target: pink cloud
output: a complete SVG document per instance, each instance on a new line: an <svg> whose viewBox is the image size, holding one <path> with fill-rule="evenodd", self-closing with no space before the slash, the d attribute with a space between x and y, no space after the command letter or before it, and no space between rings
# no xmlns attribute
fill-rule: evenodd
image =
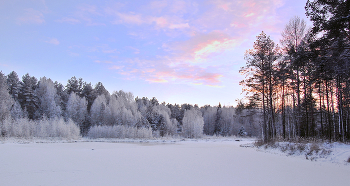
<svg viewBox="0 0 350 186"><path fill-rule="evenodd" d="M192 63L204 62L201 60L206 60L211 58L212 56L220 54L228 50L232 50L238 45L242 42L242 39L237 39L230 36L220 31L216 31L206 34L198 34L185 41L176 42L168 44L162 44L165 51L175 54L171 57L174 64L175 63L186 61Z"/></svg>
<svg viewBox="0 0 350 186"><path fill-rule="evenodd" d="M125 13L115 12L114 15L116 16L116 20L115 20L111 23L116 24L122 24L143 25L143 24L150 25L154 24L156 29L162 28L177 29L183 29L188 28L190 27L188 23L183 23L182 20L174 18L169 18L165 16L147 16L141 14L129 13Z"/></svg>
<svg viewBox="0 0 350 186"><path fill-rule="evenodd" d="M97 26L104 25L106 24L95 21L100 17L104 14L100 12L96 6L87 4L83 4L85 5L79 5L81 6L77 7L77 11L74 14L74 18L63 18L60 20L58 21L65 22L72 24L75 24L81 22L85 22L87 26Z"/></svg>
<svg viewBox="0 0 350 186"><path fill-rule="evenodd" d="M155 22L157 26L161 27L165 27L169 24L167 19L163 17L156 17L152 18L154 22Z"/></svg>
<svg viewBox="0 0 350 186"><path fill-rule="evenodd" d="M161 0L163 1L152 1L150 4L151 9L152 9L159 12L160 11L164 9L162 8L165 8L168 4L169 3L165 0Z"/></svg>
<svg viewBox="0 0 350 186"><path fill-rule="evenodd" d="M41 24L45 22L43 13L39 12L41 11L34 10L33 8L29 8L24 10L24 15L21 16L17 18L17 23L20 24Z"/></svg>
<svg viewBox="0 0 350 186"><path fill-rule="evenodd" d="M237 42L235 39L231 39L225 38L221 40L214 40L203 43L201 43L198 47L193 50L195 50L194 53L195 59L198 60L206 58L211 54L214 53L222 52L226 50L234 48L238 43Z"/></svg>
<svg viewBox="0 0 350 186"><path fill-rule="evenodd" d="M222 74L210 72L211 68L204 68L199 66L191 65L185 63L174 65L169 65L169 61L164 58L156 61L145 61L137 59L127 61L123 63L124 67L120 69L118 65L115 69L113 65L110 69L116 70L116 72L127 77L128 79L139 78L149 82L156 83L161 83L172 82L190 84L197 84L216 86L220 85L222 76Z"/></svg>
<svg viewBox="0 0 350 186"><path fill-rule="evenodd" d="M168 82L168 81L164 79L155 78L151 79L153 78L149 79L146 80L146 81L154 83L164 83Z"/></svg>
<svg viewBox="0 0 350 186"><path fill-rule="evenodd" d="M172 29L179 29L186 28L190 28L189 24L187 23L183 23L181 24L170 24L169 28Z"/></svg>
<svg viewBox="0 0 350 186"><path fill-rule="evenodd" d="M214 7L205 12L203 15L193 22L194 26L200 29L211 30L218 29L222 30L226 29L228 32L235 33L239 32L243 35L240 37L245 37L244 34L252 34L246 31L259 27L274 25L278 22L278 15L276 14L276 10L283 5L285 1L281 0L268 0L264 1L254 0L237 1L227 0L211 0L210 2ZM237 30L238 27L241 30Z"/></svg>
<svg viewBox="0 0 350 186"><path fill-rule="evenodd" d="M142 16L138 14L134 14L130 13L129 14L125 13L118 13L120 12L116 13L119 18L119 20L113 22L113 23L118 24L122 23L133 24L138 24L138 25L142 24L146 22L142 17Z"/></svg>
<svg viewBox="0 0 350 186"><path fill-rule="evenodd" d="M135 52L132 53L136 54L139 54L140 52L141 51L137 48L130 46L126 46L128 47L124 47L131 50Z"/></svg>
<svg viewBox="0 0 350 186"><path fill-rule="evenodd" d="M55 45L59 45L61 43L55 38L51 38L51 39L44 42L48 43L53 44Z"/></svg>
<svg viewBox="0 0 350 186"><path fill-rule="evenodd" d="M101 51L104 53L117 53L117 49L106 49L108 50L105 49Z"/></svg>
<svg viewBox="0 0 350 186"><path fill-rule="evenodd" d="M123 68L123 66L121 66L113 65L113 66L108 69L111 69L118 70Z"/></svg>
<svg viewBox="0 0 350 186"><path fill-rule="evenodd" d="M114 62L106 60L102 61L98 60L93 61L96 63L102 63L111 64ZM111 69L115 69L118 67L116 66L112 66Z"/></svg>
<svg viewBox="0 0 350 186"><path fill-rule="evenodd" d="M56 21L58 22L65 23L63 22L71 24L76 24L80 23L80 20L72 18L65 17L59 20Z"/></svg>
<svg viewBox="0 0 350 186"><path fill-rule="evenodd" d="M243 17L246 17L247 18L255 15L255 13L251 12L252 13L248 13Z"/></svg>

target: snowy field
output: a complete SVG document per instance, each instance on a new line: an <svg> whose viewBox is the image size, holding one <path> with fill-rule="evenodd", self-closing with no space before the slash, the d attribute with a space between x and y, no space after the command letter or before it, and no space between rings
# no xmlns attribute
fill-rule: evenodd
<svg viewBox="0 0 350 186"><path fill-rule="evenodd" d="M248 140L239 141L220 139L222 140L191 140L171 142L151 141L140 143L132 143L128 142L118 143L112 141L88 142L83 140L72 143L61 142L49 143L39 143L35 142L23 143L7 141L0 144L0 185L8 186L17 185L66 185L78 186L101 185L105 186L112 185L218 185L296 185L300 186L305 185L309 186L314 185L348 185L350 181L350 166L343 160L333 164L331 160L309 161L297 156L289 157L280 153L274 153L248 148L240 147L240 145L252 142ZM337 154L333 157L350 156L349 147L338 150L334 149Z"/></svg>

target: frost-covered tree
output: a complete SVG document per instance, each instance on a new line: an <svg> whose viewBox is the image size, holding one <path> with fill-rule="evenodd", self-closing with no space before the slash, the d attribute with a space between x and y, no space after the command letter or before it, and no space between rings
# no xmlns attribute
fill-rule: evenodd
<svg viewBox="0 0 350 186"><path fill-rule="evenodd" d="M181 117L180 119L181 115L180 106L177 104L171 105L173 104L167 104L167 106L170 110L171 112L171 116L169 117L177 119L178 122L181 121Z"/></svg>
<svg viewBox="0 0 350 186"><path fill-rule="evenodd" d="M222 117L221 122L221 135L226 136L232 134L231 130L237 130L238 128L239 127L235 125L234 121L235 109L232 107L224 107L222 108L221 119Z"/></svg>
<svg viewBox="0 0 350 186"><path fill-rule="evenodd" d="M178 125L179 125L177 120L175 118L171 118L169 123L166 123L166 132L167 134L172 136L173 135L177 134L178 129Z"/></svg>
<svg viewBox="0 0 350 186"><path fill-rule="evenodd" d="M73 92L72 92L69 97L67 104L66 114L67 118L69 118L73 120L79 127L80 125L81 132L85 132L87 130L88 126L84 126L86 125L86 118L88 113L87 110L87 101L85 97L81 98L76 94Z"/></svg>
<svg viewBox="0 0 350 186"><path fill-rule="evenodd" d="M66 87L66 91L69 96L72 92L73 92L79 95L81 94L83 83L82 78L77 79L75 76L73 77L72 78L68 80Z"/></svg>
<svg viewBox="0 0 350 186"><path fill-rule="evenodd" d="M91 107L93 103L97 96L94 91L93 87L92 87L91 83L88 83L84 82L83 87L81 94L81 97L85 97L87 101L88 102L87 107L88 112L90 112Z"/></svg>
<svg viewBox="0 0 350 186"><path fill-rule="evenodd" d="M204 121L202 115L202 114L199 110L195 109L185 110L183 121L182 120L183 126L183 136L187 138L198 138L202 136L203 135L203 131Z"/></svg>
<svg viewBox="0 0 350 186"><path fill-rule="evenodd" d="M21 106L18 101L15 101L11 109L11 116L13 119L17 119L27 117L24 112L22 108L21 107Z"/></svg>
<svg viewBox="0 0 350 186"><path fill-rule="evenodd" d="M101 95L97 97L92 105L90 112L91 118L91 123L93 126L96 125L100 126L105 124L105 119L109 118L105 116L107 116L106 110L107 106L107 101L105 95Z"/></svg>
<svg viewBox="0 0 350 186"><path fill-rule="evenodd" d="M11 72L11 73L7 75L7 84L9 92L9 93L15 101L18 101L18 98L20 90L20 81L16 72L14 71Z"/></svg>
<svg viewBox="0 0 350 186"><path fill-rule="evenodd" d="M39 107L39 101L35 91L37 87L37 80L35 77L31 77L27 72L22 78L21 87L19 97L19 101L23 110L26 110L29 119L35 119L39 117L36 114L36 112Z"/></svg>
<svg viewBox="0 0 350 186"><path fill-rule="evenodd" d="M217 109L216 107L206 106L201 109L203 114L204 124L204 134L208 135L212 135L214 134L216 118Z"/></svg>
<svg viewBox="0 0 350 186"><path fill-rule="evenodd" d="M60 106L63 113L64 115L65 113L66 107L67 101L68 103L68 98L69 96L65 90L64 86L60 83L56 81L54 83L54 87L55 85L57 95L56 100L56 104Z"/></svg>
<svg viewBox="0 0 350 186"><path fill-rule="evenodd" d="M110 95L110 93L109 93L101 82L99 82L95 85L94 92L96 95L96 97L100 95L105 95L106 99L108 99Z"/></svg>
<svg viewBox="0 0 350 186"><path fill-rule="evenodd" d="M57 95L55 86L52 80L45 77L42 78L40 78L40 80L38 84L38 88L36 90L36 95L38 96L39 102L39 109L36 111L39 112L40 117L41 116L45 116L49 118L61 117L61 110L60 106L56 104L56 102L58 95Z"/></svg>
<svg viewBox="0 0 350 186"><path fill-rule="evenodd" d="M12 105L13 107L14 102L13 98L11 96L8 91L7 83L6 82L6 78L2 72L0 72L0 122L2 122L6 118L10 116L10 112Z"/></svg>
<svg viewBox="0 0 350 186"><path fill-rule="evenodd" d="M158 113L154 116L159 116L158 117L158 118L156 117L155 122L155 126L160 133L161 136L163 136L168 133L174 133L174 127L172 122L170 119L171 112L169 108L166 106L162 104L161 104L153 107L153 113Z"/></svg>
<svg viewBox="0 0 350 186"><path fill-rule="evenodd" d="M138 109L138 105L135 101L133 94L129 92L120 91L118 92L114 92L111 97L109 104L109 107L115 124L122 125L130 126L135 127L133 126L144 127L148 127L148 123L146 122L142 116L142 115Z"/></svg>
<svg viewBox="0 0 350 186"><path fill-rule="evenodd" d="M217 108L216 117L214 129L214 133L217 135L220 135L222 131L221 124L222 126L222 110L220 102Z"/></svg>

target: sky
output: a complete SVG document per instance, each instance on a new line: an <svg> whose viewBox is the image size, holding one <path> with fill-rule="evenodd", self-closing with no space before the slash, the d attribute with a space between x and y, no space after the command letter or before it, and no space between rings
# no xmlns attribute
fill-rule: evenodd
<svg viewBox="0 0 350 186"><path fill-rule="evenodd" d="M244 0L240 1L230 0L141 0L116 1L110 0L103 1L87 0L0 0L0 70L6 75L13 71L17 72L20 78L27 73L37 78L46 77L66 85L68 80L74 76L94 85L101 81L110 93L121 90L133 93L135 97L155 97L161 102L181 104L185 103L203 105L218 105L235 106L237 100L245 97L239 82L245 77L239 73L239 69L247 64L244 58L245 51L252 48L257 36L263 31L268 35L278 44L281 38L280 33L292 17L298 16L311 24L306 17L304 7L307 0Z"/></svg>

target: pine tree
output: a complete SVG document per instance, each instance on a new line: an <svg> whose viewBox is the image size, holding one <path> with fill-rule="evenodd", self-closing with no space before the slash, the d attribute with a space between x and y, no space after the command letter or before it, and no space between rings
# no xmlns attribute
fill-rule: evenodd
<svg viewBox="0 0 350 186"><path fill-rule="evenodd" d="M7 84L9 91L10 94L15 101L18 101L18 98L20 90L20 81L16 72L14 71L11 72L11 73L7 75Z"/></svg>
<svg viewBox="0 0 350 186"><path fill-rule="evenodd" d="M81 94L83 83L83 82L82 78L77 79L75 76L73 77L72 78L68 80L66 87L66 91L69 96L72 92L73 92L80 96Z"/></svg>
<svg viewBox="0 0 350 186"><path fill-rule="evenodd" d="M221 131L222 117L221 118L222 110L220 102L217 108L216 115L214 130L214 134L219 135L221 135Z"/></svg>
<svg viewBox="0 0 350 186"><path fill-rule="evenodd" d="M8 117L10 117L10 111L14 103L14 101L10 94L9 94L7 85L6 81L6 77L1 71L0 74L0 124Z"/></svg>
<svg viewBox="0 0 350 186"><path fill-rule="evenodd" d="M102 95L103 95L108 99L110 95L109 93L101 82L99 82L95 85L94 92L96 95L96 97Z"/></svg>
<svg viewBox="0 0 350 186"><path fill-rule="evenodd" d="M14 119L18 119L25 118L26 116L18 101L15 101L11 109L11 117Z"/></svg>
<svg viewBox="0 0 350 186"><path fill-rule="evenodd" d="M87 102L88 102L87 107L88 112L90 112L91 107L93 103L96 98L97 97L91 84L92 83L86 83L86 81L83 85L83 90L82 88L81 96L86 98Z"/></svg>
<svg viewBox="0 0 350 186"><path fill-rule="evenodd" d="M263 117L263 137L265 142L266 142L273 138L276 134L276 125L274 101L276 93L276 78L274 70L276 66L276 62L282 55L278 52L279 48L275 44L263 31L261 34L257 36L257 40L254 43L253 49L247 50L246 53L245 58L247 62L247 66L242 68L240 72L247 75L247 78L240 83L243 85L245 90L252 93L250 97L253 98L257 98L261 104Z"/></svg>
<svg viewBox="0 0 350 186"><path fill-rule="evenodd" d="M21 88L21 90L19 96L19 101L23 110L26 110L28 114L28 118L32 120L35 119L36 119L40 116L36 114L36 112L39 107L39 100L37 96L35 91L37 87L37 80L35 77L31 77L28 73L22 77Z"/></svg>

